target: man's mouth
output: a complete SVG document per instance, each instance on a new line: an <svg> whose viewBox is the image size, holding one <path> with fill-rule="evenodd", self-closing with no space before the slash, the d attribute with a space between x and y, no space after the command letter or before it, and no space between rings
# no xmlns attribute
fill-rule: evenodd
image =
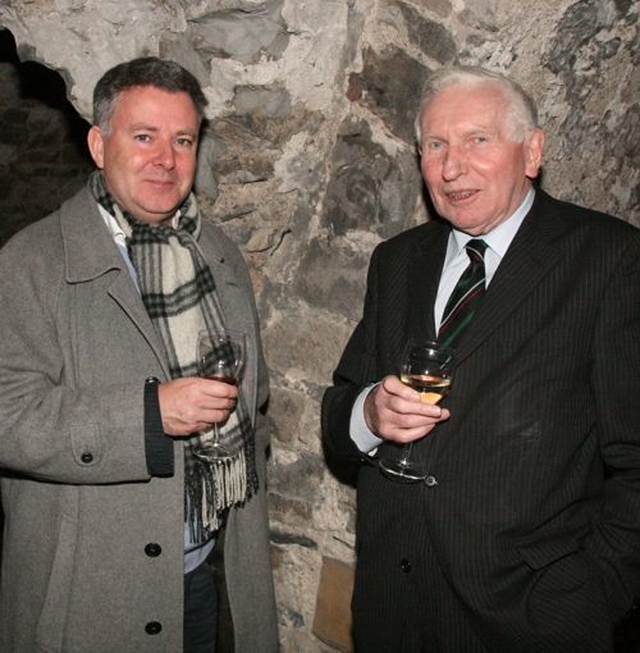
<svg viewBox="0 0 640 653"><path fill-rule="evenodd" d="M448 199L452 201L462 201L467 199L475 195L477 191L473 190L463 190L459 191L452 191L445 193Z"/></svg>
<svg viewBox="0 0 640 653"><path fill-rule="evenodd" d="M156 187L161 188L167 188L173 186L174 184L173 180L167 179L148 179L147 182Z"/></svg>

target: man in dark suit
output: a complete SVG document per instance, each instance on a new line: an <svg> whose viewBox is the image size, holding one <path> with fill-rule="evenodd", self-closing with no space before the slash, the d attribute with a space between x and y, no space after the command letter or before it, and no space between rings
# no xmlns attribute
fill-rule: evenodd
<svg viewBox="0 0 640 653"><path fill-rule="evenodd" d="M323 438L328 457L358 465L357 564L352 610L357 653L417 652L444 653L604 653L613 649L612 626L630 610L640 587L640 232L622 221L556 200L534 186L545 146L533 103L520 87L504 77L476 68L441 69L429 77L416 123L423 175L438 218L378 245L371 259L363 316L345 350L323 402ZM398 374L403 344L411 337L438 338L448 298L473 259L466 245L481 239L482 296L472 318L455 343L456 368L450 394L439 406L421 402L419 393L399 381ZM428 470L421 482L402 483L381 473L376 459L396 454L399 443L414 442L412 455Z"/></svg>

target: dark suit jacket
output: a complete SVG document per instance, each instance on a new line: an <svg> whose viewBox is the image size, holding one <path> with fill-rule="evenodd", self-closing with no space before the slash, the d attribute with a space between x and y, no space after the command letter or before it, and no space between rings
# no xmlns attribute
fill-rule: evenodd
<svg viewBox="0 0 640 653"><path fill-rule="evenodd" d="M323 401L323 439L329 458L358 463L357 569L353 607L357 652L410 651L594 652L603 653L611 648L611 625L629 609L640 590L640 232L624 222L556 200L538 190L534 204L496 272L473 322L457 345L457 368L447 405L452 417L414 447L414 454L426 461L437 485L397 485L363 460L348 436L352 404L364 385L398 371L402 345L410 335L434 336L433 307L450 229L446 223L434 220L380 244L372 255L363 317L351 337Z"/></svg>

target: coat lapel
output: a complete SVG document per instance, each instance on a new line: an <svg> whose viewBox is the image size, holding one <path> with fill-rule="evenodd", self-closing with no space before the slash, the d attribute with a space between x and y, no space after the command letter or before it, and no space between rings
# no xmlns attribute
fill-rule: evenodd
<svg viewBox="0 0 640 653"><path fill-rule="evenodd" d="M110 298L118 304L147 341L164 372L168 375L164 349L159 336L148 316L137 289L121 256L104 222L90 191L86 187L62 206L62 233L65 251L66 279L68 283L80 283L104 276L110 277L107 292Z"/></svg>
<svg viewBox="0 0 640 653"><path fill-rule="evenodd" d="M227 327L244 331L247 338L247 362L244 373L243 390L254 420L258 399L259 375L262 364L262 356L252 310L253 302L253 289L249 277L245 279L237 265L238 249L228 238L220 227L205 222L199 244L213 276Z"/></svg>

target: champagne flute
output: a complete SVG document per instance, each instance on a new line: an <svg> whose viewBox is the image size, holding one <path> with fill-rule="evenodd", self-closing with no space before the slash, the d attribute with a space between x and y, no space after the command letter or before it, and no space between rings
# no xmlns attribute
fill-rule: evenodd
<svg viewBox="0 0 640 653"><path fill-rule="evenodd" d="M401 364L400 375L400 380L420 393L420 400L427 403L436 404L448 394L452 380L454 356L454 351L435 342L409 342L405 348ZM401 455L397 458L383 458L379 460L379 467L383 473L396 481L409 483L423 481L429 473L418 464L411 460L413 442L402 445Z"/></svg>
<svg viewBox="0 0 640 653"><path fill-rule="evenodd" d="M197 363L199 376L233 385L238 383L243 370L246 359L246 335L238 330L221 329L216 331L204 330L199 333L197 343ZM205 445L201 446L194 450L194 455L202 460L210 462L221 461L231 458L232 454L220 440L220 432L218 423L213 423L213 439Z"/></svg>

